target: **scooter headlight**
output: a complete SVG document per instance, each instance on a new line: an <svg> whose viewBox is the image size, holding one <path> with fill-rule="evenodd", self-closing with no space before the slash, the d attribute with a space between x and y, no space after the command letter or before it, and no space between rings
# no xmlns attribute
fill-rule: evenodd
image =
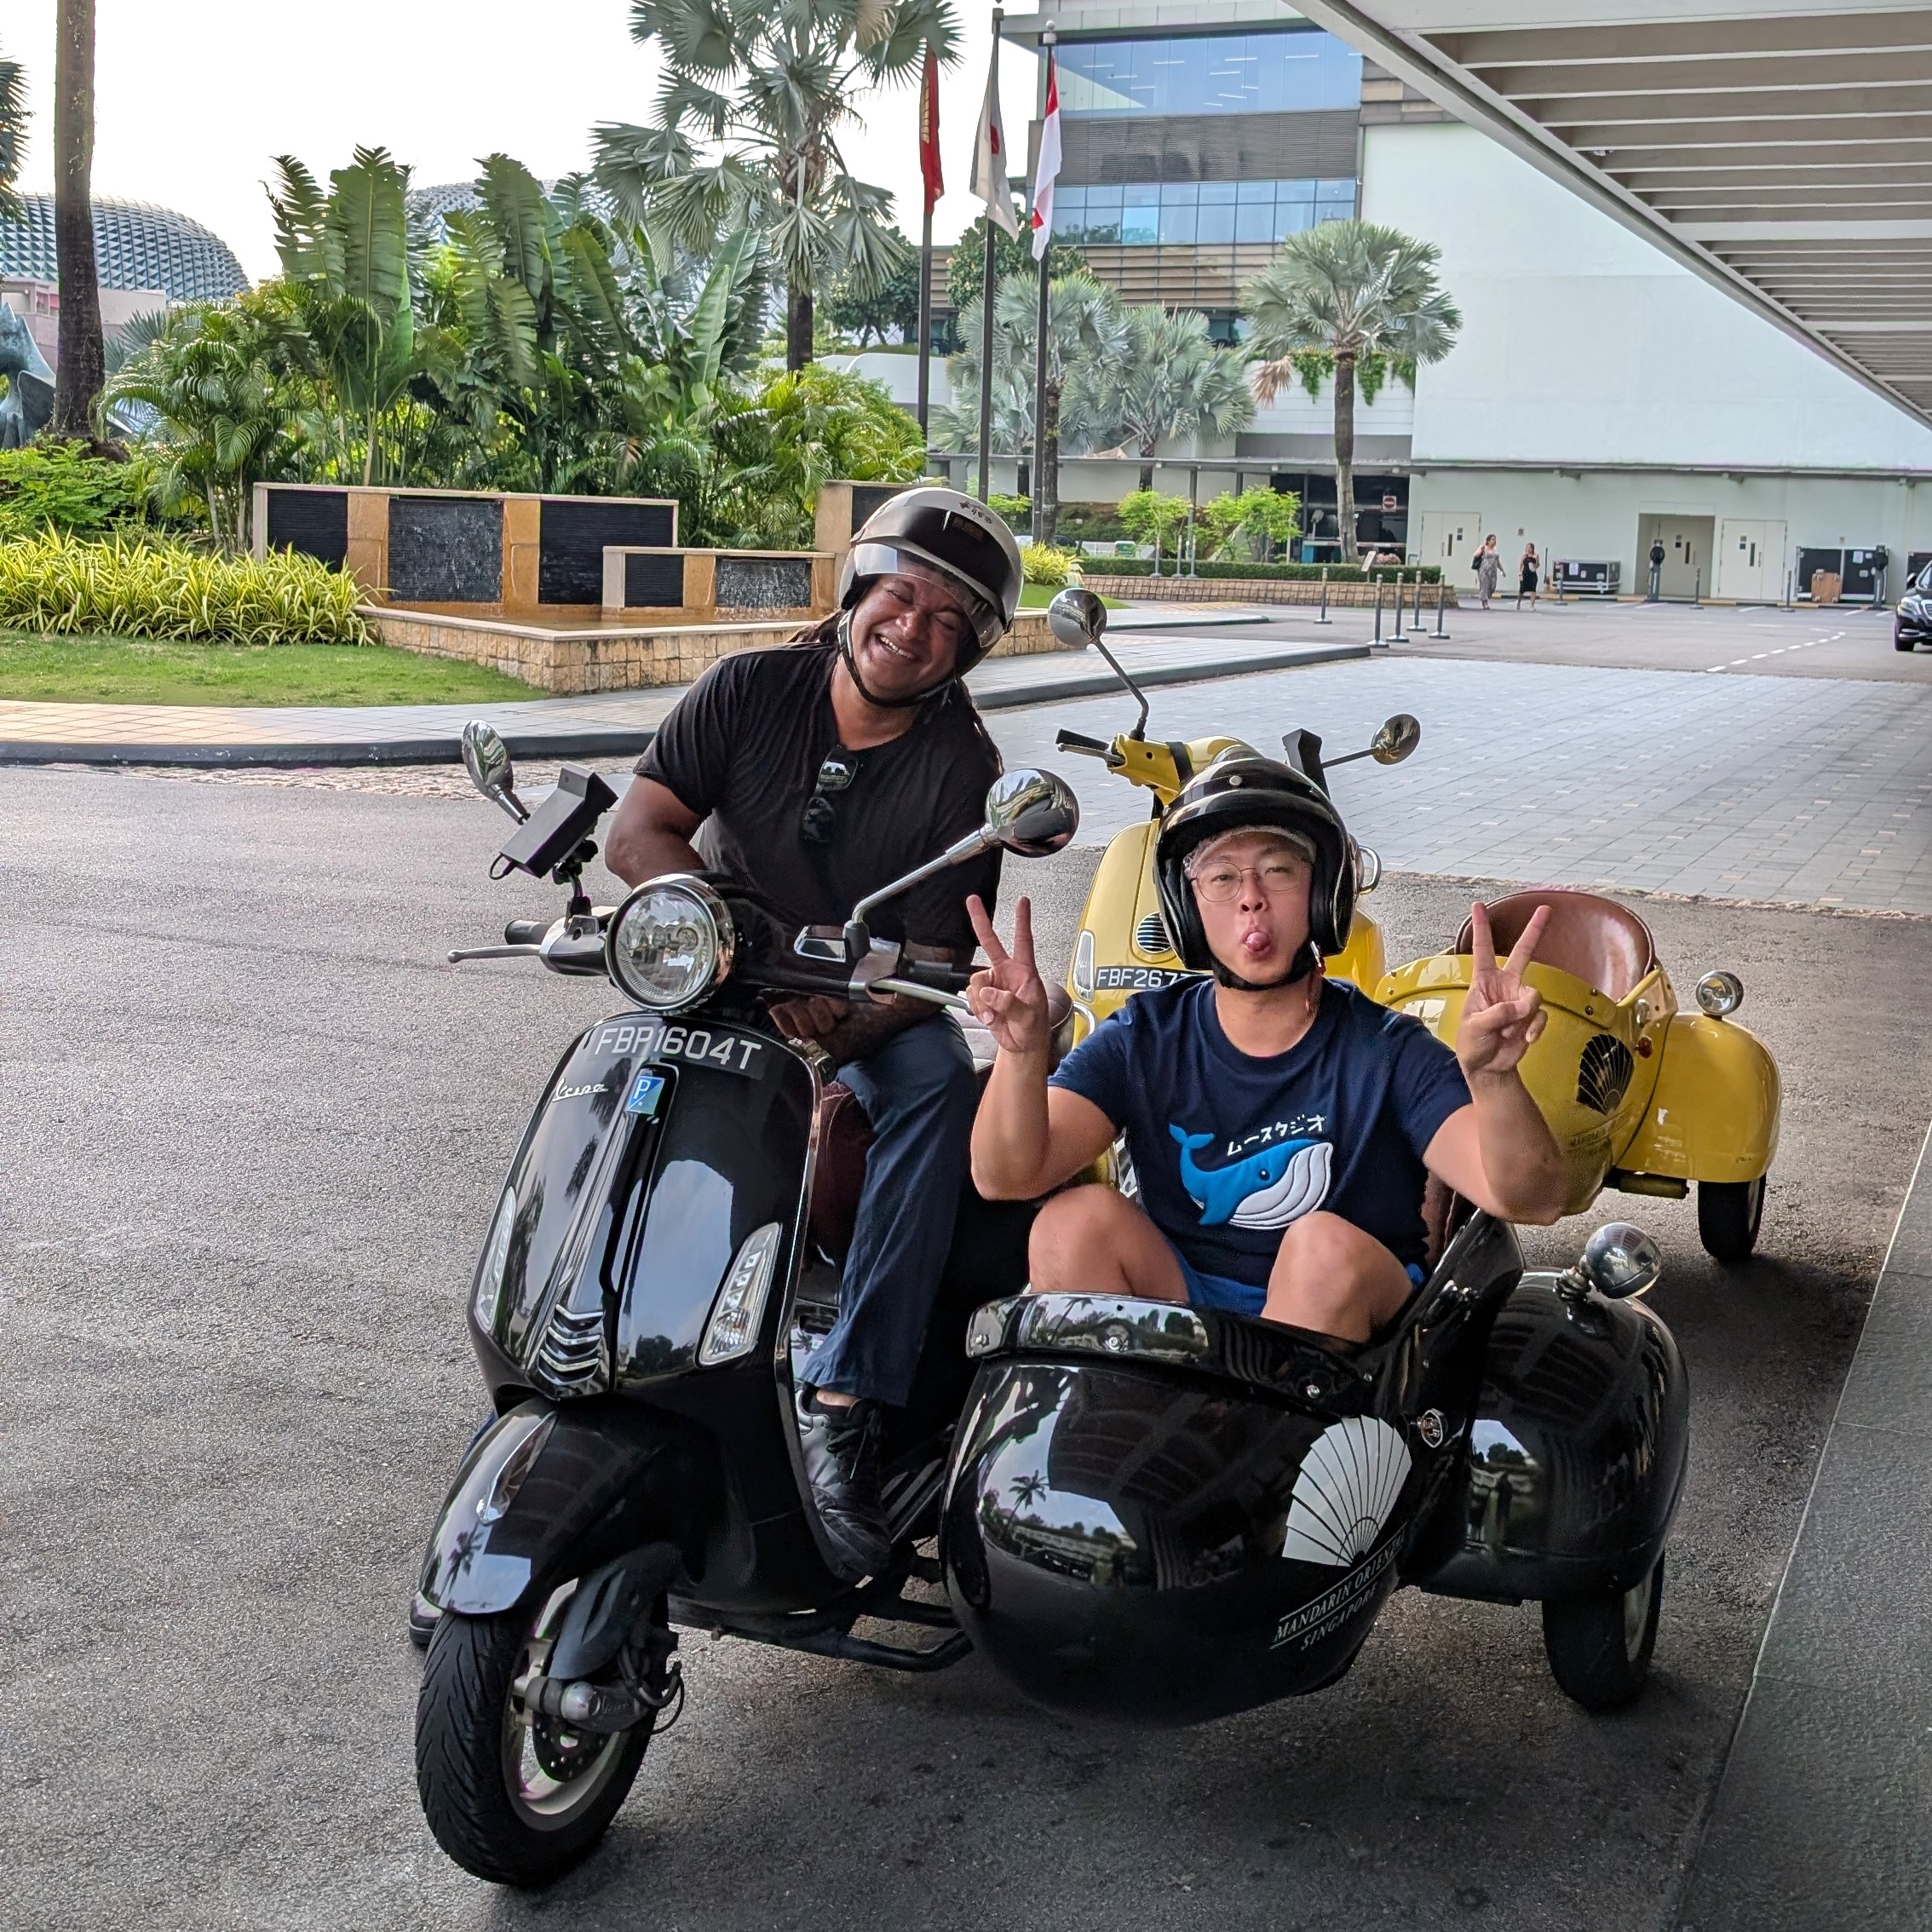
<svg viewBox="0 0 1932 1932"><path fill-rule="evenodd" d="M730 974L733 960L734 929L726 904L705 882L688 875L673 874L644 883L630 894L610 921L606 943L607 966L612 980L641 1006L658 1012L677 1012L698 1002Z"/></svg>
<svg viewBox="0 0 1932 1932"><path fill-rule="evenodd" d="M1699 1006L1708 1015L1721 1018L1736 1010L1741 1004L1745 994L1741 980L1733 973L1720 970L1705 975L1696 986L1695 995Z"/></svg>

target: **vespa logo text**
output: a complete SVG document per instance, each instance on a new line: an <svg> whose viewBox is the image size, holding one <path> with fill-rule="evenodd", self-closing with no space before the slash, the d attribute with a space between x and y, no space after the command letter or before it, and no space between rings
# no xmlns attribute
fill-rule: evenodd
<svg viewBox="0 0 1932 1932"><path fill-rule="evenodd" d="M1309 1603L1279 1619L1270 1647L1279 1647L1299 1636L1300 1648L1306 1649L1333 1633L1360 1608L1379 1579L1394 1562L1396 1548L1393 1541L1332 1589Z"/></svg>

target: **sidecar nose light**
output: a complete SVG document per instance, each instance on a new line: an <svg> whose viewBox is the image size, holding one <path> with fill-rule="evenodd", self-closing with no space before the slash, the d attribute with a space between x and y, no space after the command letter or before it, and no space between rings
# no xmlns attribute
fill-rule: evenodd
<svg viewBox="0 0 1932 1932"><path fill-rule="evenodd" d="M1705 976L1696 986L1695 995L1699 1008L1708 1015L1721 1018L1737 1010L1744 998L1744 988L1738 976L1728 971L1716 971Z"/></svg>
<svg viewBox="0 0 1932 1932"><path fill-rule="evenodd" d="M698 1355L699 1366L713 1366L743 1356L755 1345L781 1240L783 1225L773 1222L757 1228L743 1243L715 1303Z"/></svg>
<svg viewBox="0 0 1932 1932"><path fill-rule="evenodd" d="M733 956L733 928L725 903L710 886L697 877L675 874L644 883L626 900L611 920L606 942L607 966L614 982L640 1005L656 1012L677 1012L696 1003L730 974Z"/></svg>
<svg viewBox="0 0 1932 1932"><path fill-rule="evenodd" d="M1077 940L1071 975L1075 993L1083 999L1090 999L1095 987L1095 940L1090 929L1082 929Z"/></svg>

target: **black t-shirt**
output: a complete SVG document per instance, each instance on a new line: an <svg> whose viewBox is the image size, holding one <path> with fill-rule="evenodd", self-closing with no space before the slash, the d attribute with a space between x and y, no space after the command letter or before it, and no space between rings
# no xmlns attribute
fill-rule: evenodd
<svg viewBox="0 0 1932 1932"><path fill-rule="evenodd" d="M909 731L884 745L841 755L854 769L850 785L831 796L830 842L808 846L800 835L803 814L826 756L841 748L829 687L837 648L826 643L739 652L714 663L665 717L635 769L705 818L694 842L707 866L746 882L786 925L839 925L860 898L929 860L984 821L986 791L1000 772L1000 760L960 686L924 708ZM944 872L881 907L869 923L879 937L969 950L975 941L963 900L975 892L992 907L998 888L1000 854L996 851Z"/></svg>

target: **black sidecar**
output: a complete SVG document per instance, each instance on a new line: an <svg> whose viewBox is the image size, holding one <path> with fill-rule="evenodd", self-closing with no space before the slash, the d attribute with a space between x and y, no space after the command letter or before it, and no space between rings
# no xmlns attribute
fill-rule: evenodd
<svg viewBox="0 0 1932 1932"><path fill-rule="evenodd" d="M1170 1304L1064 1295L1023 1296L981 1309L969 1336L979 1372L960 1430L942 1510L941 1555L959 1624L999 1670L1034 1701L1067 1712L1153 1722L1195 1722L1325 1687L1348 1670L1384 1601L1398 1585L1507 1601L1542 1600L1550 1665L1566 1692L1593 1710L1626 1703L1642 1686L1660 1605L1663 1551L1687 1467L1688 1385L1676 1344L1661 1320L1627 1297L1655 1279L1654 1250L1633 1229L1602 1230L1576 1270L1526 1275L1512 1231L1480 1215L1463 1229L1401 1322L1380 1343L1353 1351L1271 1323ZM1638 1243L1650 1254L1645 1270L1628 1264Z"/></svg>

